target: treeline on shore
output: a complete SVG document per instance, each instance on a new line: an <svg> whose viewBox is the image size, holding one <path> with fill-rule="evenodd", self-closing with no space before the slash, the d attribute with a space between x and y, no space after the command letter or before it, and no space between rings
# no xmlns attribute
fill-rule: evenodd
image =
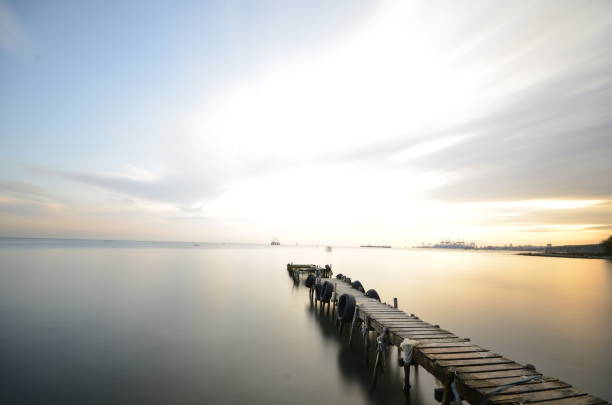
<svg viewBox="0 0 612 405"><path fill-rule="evenodd" d="M547 246L542 253L528 253L523 255L549 256L568 257L585 257L589 258L612 257L612 236L609 237L598 244L576 245Z"/></svg>

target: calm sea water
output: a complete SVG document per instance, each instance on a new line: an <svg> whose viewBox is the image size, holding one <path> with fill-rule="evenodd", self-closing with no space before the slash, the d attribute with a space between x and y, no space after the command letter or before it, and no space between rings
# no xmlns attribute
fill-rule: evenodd
<svg viewBox="0 0 612 405"><path fill-rule="evenodd" d="M612 399L612 262L598 260L525 257L503 252L461 252L413 249L334 248L330 253L321 248L165 243L0 239L0 404L104 404L111 403L150 404L326 404L330 403L375 404L403 403L400 368L394 365L382 378L374 395L367 394L369 369L365 367L359 342L349 349L346 336L339 338L330 317L316 313L308 301L306 288L295 286L285 271L286 262L332 264L334 271L344 273L379 291L384 302L398 296L400 308L517 361L534 364L539 370L608 400ZM422 368L413 377L412 404L433 404L434 379Z"/></svg>

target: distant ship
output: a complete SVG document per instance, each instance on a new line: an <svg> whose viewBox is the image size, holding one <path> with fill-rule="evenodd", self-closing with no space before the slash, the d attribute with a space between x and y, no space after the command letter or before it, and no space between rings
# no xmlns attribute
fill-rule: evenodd
<svg viewBox="0 0 612 405"><path fill-rule="evenodd" d="M332 247L330 246L326 246L326 250L327 252L331 252L332 251Z"/></svg>
<svg viewBox="0 0 612 405"><path fill-rule="evenodd" d="M271 245L276 246L276 245L280 245L280 243L277 238L274 238L272 242L271 241Z"/></svg>

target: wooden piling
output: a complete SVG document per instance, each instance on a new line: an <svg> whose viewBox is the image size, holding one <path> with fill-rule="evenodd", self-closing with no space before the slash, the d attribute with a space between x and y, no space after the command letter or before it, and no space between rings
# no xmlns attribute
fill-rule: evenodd
<svg viewBox="0 0 612 405"><path fill-rule="evenodd" d="M403 380L403 391L407 398L410 394L411 385L410 384L410 362L408 363L403 362L404 379ZM401 357L401 350L399 346L398 347L398 351L399 352Z"/></svg>
<svg viewBox="0 0 612 405"><path fill-rule="evenodd" d="M352 337L356 321L358 318L359 307L357 306L355 309L352 320L349 335L349 339L348 343L350 347L350 345L352 340Z"/></svg>

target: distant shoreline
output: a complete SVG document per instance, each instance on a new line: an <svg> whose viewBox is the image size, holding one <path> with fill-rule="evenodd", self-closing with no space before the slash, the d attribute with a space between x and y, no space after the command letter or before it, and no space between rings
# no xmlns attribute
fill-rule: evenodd
<svg viewBox="0 0 612 405"><path fill-rule="evenodd" d="M551 253L545 253L525 252L517 253L517 255L527 256L546 257L569 258L593 259L603 259L612 260L612 256L608 256L586 255L573 254Z"/></svg>

